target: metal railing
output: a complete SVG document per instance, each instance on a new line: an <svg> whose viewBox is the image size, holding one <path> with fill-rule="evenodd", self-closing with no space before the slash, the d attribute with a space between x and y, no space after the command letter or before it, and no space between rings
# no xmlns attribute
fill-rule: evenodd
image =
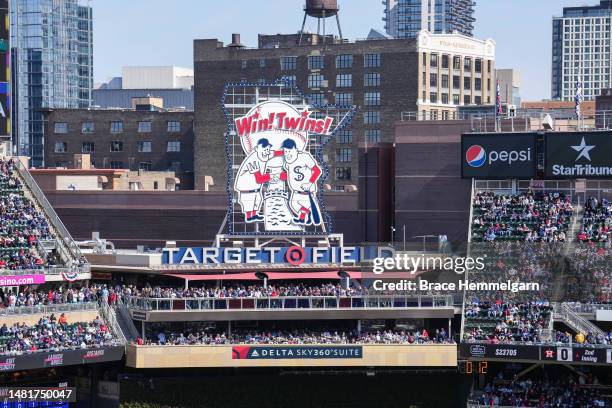
<svg viewBox="0 0 612 408"><path fill-rule="evenodd" d="M59 304L27 306L0 308L0 316L6 317L11 316L41 314L58 313L96 310L98 305L96 301L92 302L68 303Z"/></svg>
<svg viewBox="0 0 612 408"><path fill-rule="evenodd" d="M605 336L606 334L598 327L583 317L578 314L565 304L553 303L554 311L553 315L555 319L559 319L576 331L580 331L585 334L592 333L590 334Z"/></svg>
<svg viewBox="0 0 612 408"><path fill-rule="evenodd" d="M17 172L26 186L38 205L42 208L48 221L55 230L57 237L57 241L66 254L67 259L75 262L80 262L84 258L78 246L65 226L47 199L45 195L27 169L19 159L15 159L14 161Z"/></svg>
<svg viewBox="0 0 612 408"><path fill-rule="evenodd" d="M131 309L146 311L200 311L223 310L294 310L298 309L331 310L346 310L425 308L454 308L453 296L362 296L346 297L324 296L288 296L286 297L236 298L157 298L127 297L123 300Z"/></svg>
<svg viewBox="0 0 612 408"><path fill-rule="evenodd" d="M109 325L121 344L123 345L127 344L127 340L117 321L113 308L109 306L107 302L103 298L99 302L99 309L101 314L105 320Z"/></svg>
<svg viewBox="0 0 612 408"><path fill-rule="evenodd" d="M589 314L594 313L598 310L612 310L612 304L590 304L574 303L568 302L570 303L564 303L565 306L576 313Z"/></svg>

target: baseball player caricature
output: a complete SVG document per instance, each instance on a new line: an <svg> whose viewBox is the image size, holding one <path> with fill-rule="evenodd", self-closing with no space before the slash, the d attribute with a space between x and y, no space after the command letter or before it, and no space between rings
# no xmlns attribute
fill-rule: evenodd
<svg viewBox="0 0 612 408"><path fill-rule="evenodd" d="M266 173L266 163L273 155L269 140L265 138L260 138L251 153L244 159L237 173L234 185L234 189L239 195L238 199L247 223L251 223L263 220L265 218L260 213L262 198L261 190L264 183L269 182L271 178L270 174Z"/></svg>
<svg viewBox="0 0 612 408"><path fill-rule="evenodd" d="M317 182L321 175L322 171L310 153L298 150L296 143L293 139L289 138L283 141L282 146L284 158L284 174L281 175L281 179L286 179L291 193L289 201L289 206L294 215L293 221L295 224L310 225L321 225L320 211L316 202Z"/></svg>

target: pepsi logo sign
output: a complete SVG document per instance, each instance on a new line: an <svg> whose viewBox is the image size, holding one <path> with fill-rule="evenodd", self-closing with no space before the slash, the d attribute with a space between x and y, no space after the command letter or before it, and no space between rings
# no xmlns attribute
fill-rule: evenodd
<svg viewBox="0 0 612 408"><path fill-rule="evenodd" d="M486 160L486 151L482 146L478 145L473 145L467 149L466 156L466 161L469 166L477 168L482 166Z"/></svg>

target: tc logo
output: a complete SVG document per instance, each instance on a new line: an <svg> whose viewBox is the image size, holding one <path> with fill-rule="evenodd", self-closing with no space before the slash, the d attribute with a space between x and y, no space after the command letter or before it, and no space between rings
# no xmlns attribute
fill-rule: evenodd
<svg viewBox="0 0 612 408"><path fill-rule="evenodd" d="M477 168L482 166L486 160L486 152L484 148L479 145L473 145L467 149L466 154L466 161L469 166Z"/></svg>

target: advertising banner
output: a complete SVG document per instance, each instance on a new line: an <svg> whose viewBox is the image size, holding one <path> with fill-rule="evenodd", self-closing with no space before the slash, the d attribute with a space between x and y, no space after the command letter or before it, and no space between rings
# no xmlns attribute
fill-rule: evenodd
<svg viewBox="0 0 612 408"><path fill-rule="evenodd" d="M510 345L493 344L461 344L460 349L460 355L464 358L497 359L520 360L539 360L539 346Z"/></svg>
<svg viewBox="0 0 612 408"><path fill-rule="evenodd" d="M520 345L468 343L464 343L460 345L460 356L465 359L494 360L528 360L561 363L578 364L612 364L612 349L608 348L584 347L580 347L568 345L553 345L549 346L531 345Z"/></svg>
<svg viewBox="0 0 612 408"><path fill-rule="evenodd" d="M593 131L591 132L572 132L548 133L545 138L546 164L545 172L547 177L556 178L612 178L612 132Z"/></svg>
<svg viewBox="0 0 612 408"><path fill-rule="evenodd" d="M536 172L536 133L494 133L492 134L462 134L461 160L462 166L462 177L467 178L492 179L521 178L527 179L535 177Z"/></svg>
<svg viewBox="0 0 612 408"><path fill-rule="evenodd" d="M93 349L71 350L52 352L39 352L28 354L8 356L0 356L0 372L16 371L72 365L88 364L121 360L124 353L124 347L120 346Z"/></svg>
<svg viewBox="0 0 612 408"><path fill-rule="evenodd" d="M28 275L6 276L0 276L0 287L5 286L16 286L38 284L45 284L46 279L44 274L38 274L36 275Z"/></svg>
<svg viewBox="0 0 612 408"><path fill-rule="evenodd" d="M362 346L302 346L297 346L236 346L232 347L232 360L243 359L359 359L363 358L363 353Z"/></svg>

